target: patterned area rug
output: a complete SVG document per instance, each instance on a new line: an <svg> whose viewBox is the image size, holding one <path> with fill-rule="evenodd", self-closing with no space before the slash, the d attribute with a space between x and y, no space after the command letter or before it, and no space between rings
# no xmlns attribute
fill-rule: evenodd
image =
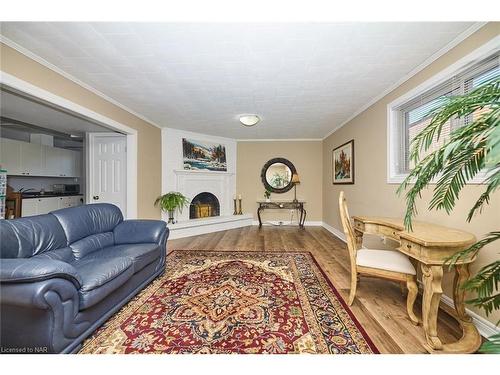
<svg viewBox="0 0 500 375"><path fill-rule="evenodd" d="M91 337L86 341L80 353L334 353L379 353L372 342L309 252L302 252L174 251L167 256L166 273L151 284L109 320Z"/></svg>

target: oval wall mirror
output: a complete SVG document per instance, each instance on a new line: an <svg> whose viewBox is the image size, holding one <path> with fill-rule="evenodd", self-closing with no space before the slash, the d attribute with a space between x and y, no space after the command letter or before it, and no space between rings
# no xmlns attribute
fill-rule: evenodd
<svg viewBox="0 0 500 375"><path fill-rule="evenodd" d="M283 193L288 191L293 188L292 179L292 175L297 173L295 167L289 160L282 158L275 158L268 161L263 167L261 173L261 179L266 189L274 193Z"/></svg>

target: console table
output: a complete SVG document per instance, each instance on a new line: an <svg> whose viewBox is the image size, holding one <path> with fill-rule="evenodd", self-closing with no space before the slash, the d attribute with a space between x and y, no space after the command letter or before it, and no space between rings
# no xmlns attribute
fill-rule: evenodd
<svg viewBox="0 0 500 375"><path fill-rule="evenodd" d="M307 212L304 208L305 201L256 201L259 205L257 212L259 223L259 228L262 228L261 211L268 209L288 209L288 210L292 209L300 211L299 226L300 228L304 228L305 221Z"/></svg>
<svg viewBox="0 0 500 375"><path fill-rule="evenodd" d="M406 231L402 219L396 218L353 216L356 246L361 249L364 234L369 234L388 237L400 243L398 250L419 262L422 270L423 292L422 313L426 342L425 348L431 353L474 353L481 344L481 337L470 316L465 311L465 290L461 287L469 279L469 264L475 260L474 254L460 260L454 267L456 272L453 287L453 297L456 313L456 317L463 331L461 339L452 343L443 343L437 335L437 319L440 299L443 292L442 285L443 269L447 266L444 261L451 255L472 245L477 240L473 234L459 230L428 223L415 221L412 232Z"/></svg>

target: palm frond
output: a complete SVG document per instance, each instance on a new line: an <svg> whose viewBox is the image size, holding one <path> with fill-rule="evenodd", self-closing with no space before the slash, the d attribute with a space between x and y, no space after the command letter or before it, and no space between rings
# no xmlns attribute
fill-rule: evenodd
<svg viewBox="0 0 500 375"><path fill-rule="evenodd" d="M483 343L479 351L482 353L489 354L500 354L500 334L496 334L494 335L489 337L487 341Z"/></svg>
<svg viewBox="0 0 500 375"><path fill-rule="evenodd" d="M445 260L445 264L449 264L450 270L453 265L462 260L470 257L476 255L478 251L488 244L500 239L500 231L495 231L489 233L486 237L479 241L474 244L468 248L456 253L450 257Z"/></svg>
<svg viewBox="0 0 500 375"><path fill-rule="evenodd" d="M457 96L445 99L442 107L434 110L430 124L417 135L412 142L410 157L414 162L415 166L396 191L400 195L408 189L406 196L406 211L404 221L405 226L408 230L412 230L412 219L418 213L416 207L416 200L421 197L422 191L435 179L440 176L430 203L430 209L445 209L447 213L451 212L461 191L467 182L485 168L487 160L491 170L496 167L499 161L492 161L491 153L500 147L500 136L498 132L500 105L500 78L489 84L482 86L463 96ZM491 111L479 115L474 121L459 128L452 132L450 141L420 160L420 153L428 150L435 140L439 139L443 126L452 118L467 116L487 106ZM473 207L471 218L474 212L488 202L491 194L500 184L500 177L490 179L489 185Z"/></svg>
<svg viewBox="0 0 500 375"><path fill-rule="evenodd" d="M485 182L487 185L486 190L482 193L469 212L467 217L467 221L470 222L477 211L481 212L485 204L489 204L491 194L495 191L500 187L500 169L499 169L489 177Z"/></svg>

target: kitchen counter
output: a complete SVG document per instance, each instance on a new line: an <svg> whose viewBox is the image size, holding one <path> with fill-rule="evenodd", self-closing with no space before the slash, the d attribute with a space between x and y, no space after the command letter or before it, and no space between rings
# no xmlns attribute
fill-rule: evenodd
<svg viewBox="0 0 500 375"><path fill-rule="evenodd" d="M46 192L42 194L43 193L37 192L26 192L21 195L22 199L43 198L59 197L78 196L83 196L83 194L81 193L64 193Z"/></svg>

